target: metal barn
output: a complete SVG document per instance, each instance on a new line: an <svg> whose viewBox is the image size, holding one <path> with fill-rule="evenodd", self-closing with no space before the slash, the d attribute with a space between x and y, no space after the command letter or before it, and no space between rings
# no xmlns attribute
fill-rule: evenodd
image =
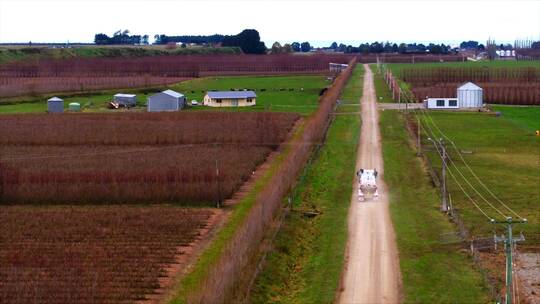
<svg viewBox="0 0 540 304"><path fill-rule="evenodd" d="M47 112L50 113L62 113L64 109L64 101L61 99L57 97L53 97L47 100Z"/></svg>
<svg viewBox="0 0 540 304"><path fill-rule="evenodd" d="M132 107L136 105L136 95L132 94L127 94L119 93L114 95L114 102L118 104L119 105L127 107Z"/></svg>
<svg viewBox="0 0 540 304"><path fill-rule="evenodd" d="M471 82L468 82L457 88L457 96L459 103L459 108L478 108L483 106L483 89Z"/></svg>
<svg viewBox="0 0 540 304"><path fill-rule="evenodd" d="M153 95L148 98L148 104L147 108L148 112L174 111L177 111L183 108L185 103L185 97L183 94L170 90L166 90L164 91Z"/></svg>

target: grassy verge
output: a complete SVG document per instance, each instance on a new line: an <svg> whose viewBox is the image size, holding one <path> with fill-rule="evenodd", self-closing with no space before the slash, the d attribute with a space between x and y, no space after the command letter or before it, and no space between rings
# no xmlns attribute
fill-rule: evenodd
<svg viewBox="0 0 540 304"><path fill-rule="evenodd" d="M387 111L381 112L380 120L385 172L384 178L390 193L390 209L396 235L400 259L400 264L403 280L404 303L488 303L489 299L480 274L475 271L471 260L452 245L445 245L440 242L440 234L454 231L454 227L443 214L438 211L439 198L414 151L410 146L408 135L404 128L404 120L397 111Z"/></svg>
<svg viewBox="0 0 540 304"><path fill-rule="evenodd" d="M374 85L375 87L377 101L383 103L393 103L397 102L392 99L392 94L383 78L383 74L378 72L376 64L371 64L370 67L373 72Z"/></svg>
<svg viewBox="0 0 540 304"><path fill-rule="evenodd" d="M343 260L347 234L347 213L350 201L360 126L359 110L359 106L354 107L341 104L338 110L342 115L337 115L329 128L325 145L321 149L313 163L307 168L295 191L298 195L293 198L293 209L285 219L283 225L274 242L274 248L268 255L265 266L256 280L251 296L251 303L329 303L333 301L343 266ZM349 103L358 103L361 93L363 68L358 65L342 95L342 100ZM320 214L315 217L306 217L303 211L315 211Z"/></svg>
<svg viewBox="0 0 540 304"><path fill-rule="evenodd" d="M186 110L246 111L262 111L295 112L306 114L314 112L318 107L319 91L329 84L322 75L293 75L291 76L240 76L199 78L168 86L167 87L185 94L188 101L195 100L201 101L206 91L213 90L224 90L249 88L256 89L258 97L256 106L246 107L211 108L199 106L195 107L187 107ZM160 89L157 87L146 89L112 90L106 90L93 93L82 94L64 93L57 96L64 98L66 108L71 101L80 103L85 112L101 112L105 111L118 112L118 110L111 110L107 109L107 103L113 99L113 95L119 92L137 94L137 107L133 110L145 110L146 98ZM28 98L16 99L8 104L0 104L0 114L14 113L45 112L47 107L46 102L47 97L35 98Z"/></svg>
<svg viewBox="0 0 540 304"><path fill-rule="evenodd" d="M204 251L188 274L179 282L175 292L176 296L171 299L170 303L186 303L186 296L190 291L197 290L213 264L217 262L226 245L227 245L240 225L244 222L249 211L256 201L257 195L263 188L279 167L291 149L291 145L285 145L285 149L279 154L273 162L269 170L256 183L245 198L239 202L234 206L230 216L225 225L220 229L215 238L208 247ZM291 140L293 140L302 134L303 128L301 126Z"/></svg>

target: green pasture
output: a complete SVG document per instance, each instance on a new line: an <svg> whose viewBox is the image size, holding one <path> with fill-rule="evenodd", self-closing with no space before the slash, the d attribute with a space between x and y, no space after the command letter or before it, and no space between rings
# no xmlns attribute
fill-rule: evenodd
<svg viewBox="0 0 540 304"><path fill-rule="evenodd" d="M165 87L148 89L108 90L95 93L75 94L59 94L55 95L64 99L66 109L71 101L80 103L84 112L122 111L124 110L109 110L106 105L113 99L113 95L120 92L137 94L137 107L130 111L145 111L148 96L163 89L170 88L186 95L187 101L196 100L200 102L207 91L211 90L254 89L258 96L256 105L251 107L227 108L213 108L200 106L186 107L186 110L248 111L261 111L294 112L309 114L317 109L320 91L331 84L323 75L294 75L290 76L242 76L197 78ZM33 98L25 98L15 101L0 103L0 114L4 114L40 112L44 113L46 109L46 100L55 93L39 99Z"/></svg>
<svg viewBox="0 0 540 304"><path fill-rule="evenodd" d="M523 107L495 106L496 110L502 112L499 118L494 113L460 112L433 111L418 115L428 131L422 133L427 154L437 171L441 166L439 158L427 137L436 138L444 137L443 134L455 143L457 150L449 143L447 144L450 157L454 162L449 162L450 170L456 178L457 182L450 176L448 177L449 189L453 204L463 218L468 229L476 236L492 236L494 231L501 233L504 227L490 223L488 218L502 220L507 216L528 218L529 223L515 226L516 231L536 233L540 230L540 212L537 205L540 200L540 169L539 165L540 145L540 137L535 135L540 119L540 107ZM484 216L459 187L459 183L472 199L488 216ZM482 186L466 165L468 164L472 171L486 187ZM489 192L493 193L502 203L492 196ZM461 160L460 154L466 161Z"/></svg>

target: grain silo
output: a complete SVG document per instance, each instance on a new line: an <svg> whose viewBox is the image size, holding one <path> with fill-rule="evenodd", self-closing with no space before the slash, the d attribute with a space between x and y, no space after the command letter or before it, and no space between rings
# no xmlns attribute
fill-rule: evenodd
<svg viewBox="0 0 540 304"><path fill-rule="evenodd" d="M468 82L457 88L457 96L460 108L478 108L483 106L483 89L471 82Z"/></svg>
<svg viewBox="0 0 540 304"><path fill-rule="evenodd" d="M64 109L64 101L61 99L57 97L53 97L47 100L47 112L50 113L62 113Z"/></svg>

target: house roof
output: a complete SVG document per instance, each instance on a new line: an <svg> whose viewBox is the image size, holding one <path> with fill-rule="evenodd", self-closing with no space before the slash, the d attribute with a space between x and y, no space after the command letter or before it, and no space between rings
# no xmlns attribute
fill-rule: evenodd
<svg viewBox="0 0 540 304"><path fill-rule="evenodd" d="M129 94L117 93L119 94L115 94L114 97L125 97L132 98L137 96L134 94Z"/></svg>
<svg viewBox="0 0 540 304"><path fill-rule="evenodd" d="M184 97L184 95L180 93L179 93L169 89L162 92L163 93L176 98L183 97Z"/></svg>
<svg viewBox="0 0 540 304"><path fill-rule="evenodd" d="M49 99L48 100L48 101L55 102L63 102L63 100L57 97L53 97Z"/></svg>
<svg viewBox="0 0 540 304"><path fill-rule="evenodd" d="M458 90L482 90L482 88L471 82L468 82L458 87Z"/></svg>
<svg viewBox="0 0 540 304"><path fill-rule="evenodd" d="M254 91L211 91L207 92L207 94L210 98L215 99L231 99L250 98L256 98L256 95Z"/></svg>

